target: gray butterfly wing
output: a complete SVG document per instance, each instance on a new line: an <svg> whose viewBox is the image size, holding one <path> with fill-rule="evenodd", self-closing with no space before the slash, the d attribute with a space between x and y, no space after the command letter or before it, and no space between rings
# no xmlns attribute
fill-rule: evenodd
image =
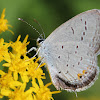
<svg viewBox="0 0 100 100"><path fill-rule="evenodd" d="M52 33L44 42L41 46L40 49L39 56L43 57L43 61L47 64L47 67L49 70L52 81L56 88L59 89L61 88L70 91L76 91L78 92L86 89L92 85L97 78L99 73L99 69L97 65L97 55L99 51L100 45L100 15L99 10L91 10L86 12L85 12L78 15L67 22L63 24Z"/></svg>

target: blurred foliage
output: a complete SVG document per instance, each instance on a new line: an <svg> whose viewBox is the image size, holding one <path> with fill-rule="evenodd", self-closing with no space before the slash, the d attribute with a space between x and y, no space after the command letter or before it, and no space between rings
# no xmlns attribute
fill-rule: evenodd
<svg viewBox="0 0 100 100"><path fill-rule="evenodd" d="M66 21L76 15L87 10L94 9L100 9L100 0L0 0L0 15L5 7L6 9L6 17L11 25L13 26L13 27L12 31L16 34L13 35L9 32L6 31L6 32L0 35L0 37L4 38L6 42L10 40L15 41L18 35L21 34L22 36L22 40L25 38L26 34L29 34L29 41L31 42L29 47L27 48L31 48L32 46L36 46L35 40L38 38L39 34L36 33L31 27L26 24L22 22L17 20L19 17L24 19L26 21L32 25L41 33L42 33L41 29L40 28L37 24L37 23L32 20L35 18L41 24L44 31L47 37L53 30ZM59 94L54 95L54 99L57 100L100 100L100 79L98 79L95 84L92 87L85 91L78 93L78 97L76 97L75 93L71 93L64 91L63 91ZM50 79L47 71L45 71L47 76L47 81L50 82ZM53 91L55 89L53 85L52 87L51 87ZM6 98L2 98L4 99L0 99L1 100L6 100ZM100 60L97 61L100 62ZM100 66L100 63L99 64Z"/></svg>

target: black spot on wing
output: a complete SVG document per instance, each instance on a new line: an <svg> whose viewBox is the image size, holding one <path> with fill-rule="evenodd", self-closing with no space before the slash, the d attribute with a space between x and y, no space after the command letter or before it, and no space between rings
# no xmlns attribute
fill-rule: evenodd
<svg viewBox="0 0 100 100"><path fill-rule="evenodd" d="M75 47L78 48L78 45Z"/></svg>
<svg viewBox="0 0 100 100"><path fill-rule="evenodd" d="M83 58L81 56L81 62Z"/></svg>
<svg viewBox="0 0 100 100"><path fill-rule="evenodd" d="M61 73L61 71L58 72Z"/></svg>
<svg viewBox="0 0 100 100"><path fill-rule="evenodd" d="M75 51L75 54L77 54L77 51Z"/></svg>
<svg viewBox="0 0 100 100"><path fill-rule="evenodd" d="M66 66L68 67L68 63Z"/></svg>
<svg viewBox="0 0 100 100"><path fill-rule="evenodd" d="M81 37L81 41L83 41L83 37Z"/></svg>
<svg viewBox="0 0 100 100"><path fill-rule="evenodd" d="M80 63L81 62L78 62L78 66Z"/></svg>
<svg viewBox="0 0 100 100"><path fill-rule="evenodd" d="M86 26L86 22L85 20L85 24Z"/></svg>
<svg viewBox="0 0 100 100"><path fill-rule="evenodd" d="M85 35L85 32L83 32L83 35Z"/></svg>
<svg viewBox="0 0 100 100"><path fill-rule="evenodd" d="M85 25L85 30L87 30L87 27Z"/></svg>
<svg viewBox="0 0 100 100"><path fill-rule="evenodd" d="M72 26L71 28L74 35L74 30Z"/></svg>
<svg viewBox="0 0 100 100"><path fill-rule="evenodd" d="M64 74L68 74L70 72L68 71Z"/></svg>
<svg viewBox="0 0 100 100"><path fill-rule="evenodd" d="M60 56L57 57L60 58Z"/></svg>

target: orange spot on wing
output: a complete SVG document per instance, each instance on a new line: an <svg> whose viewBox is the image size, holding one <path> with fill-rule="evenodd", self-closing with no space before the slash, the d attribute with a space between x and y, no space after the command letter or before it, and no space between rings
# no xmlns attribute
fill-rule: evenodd
<svg viewBox="0 0 100 100"><path fill-rule="evenodd" d="M79 81L80 79L81 78L83 74L79 73L77 74Z"/></svg>

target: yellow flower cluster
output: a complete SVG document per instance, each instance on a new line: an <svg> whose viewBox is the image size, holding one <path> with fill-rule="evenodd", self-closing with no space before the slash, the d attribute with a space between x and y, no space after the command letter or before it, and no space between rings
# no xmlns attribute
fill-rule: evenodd
<svg viewBox="0 0 100 100"><path fill-rule="evenodd" d="M13 31L12 32L9 28L8 30L8 27L12 27L12 26L8 24L8 20L3 18L5 17L5 10L6 9L4 9L1 15L0 22L0 33L7 31L6 30L10 31L13 35L14 34Z"/></svg>
<svg viewBox="0 0 100 100"><path fill-rule="evenodd" d="M2 67L0 66L2 70L0 70L0 98L4 98L2 97L6 96L10 99L8 100L53 100L52 94L58 93L61 91L55 91L51 92L49 88L47 87L51 85L51 83L49 83L45 85L44 84L42 80L43 79L45 79L45 74L41 68L41 67L45 65L45 64L40 65L38 64L39 58L38 59L34 58L30 59L26 54L27 50L27 46L29 43L28 41L27 43L28 35L27 35L22 43L20 40L21 37L20 34L15 42L10 41L9 43L6 43L2 37L0 40L0 63L2 63L3 61ZM5 19L3 19L5 15L5 13L4 15L5 10L4 8L1 18L2 19L4 20L0 20L0 32L4 32L4 31L8 30L8 24L5 24L3 27L2 22L3 24L5 23ZM28 86L28 83L31 83L31 87L29 87ZM7 19L6 22L8 22ZM39 66L39 68L37 67ZM27 86L28 88L27 90Z"/></svg>

